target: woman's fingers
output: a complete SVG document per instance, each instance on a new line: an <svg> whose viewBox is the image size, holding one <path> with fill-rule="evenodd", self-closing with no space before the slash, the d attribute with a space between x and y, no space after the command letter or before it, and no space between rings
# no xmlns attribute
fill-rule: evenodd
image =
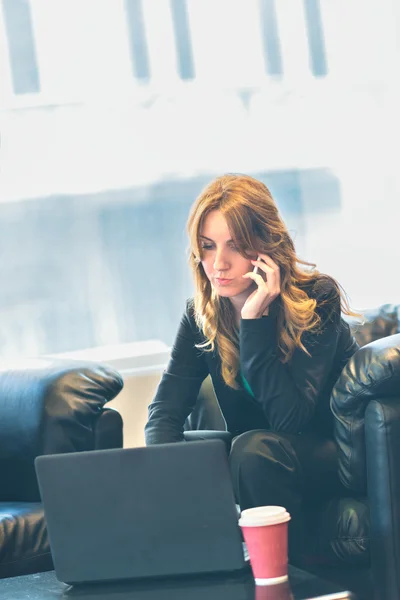
<svg viewBox="0 0 400 600"><path fill-rule="evenodd" d="M252 279L256 284L257 288L247 299L241 311L242 318L259 318L263 315L268 313L268 308L271 303L280 293L280 270L278 266L269 256L260 254L257 260L251 260L252 265L258 268L258 272L251 271L243 275L243 277Z"/></svg>
<svg viewBox="0 0 400 600"><path fill-rule="evenodd" d="M278 265L274 262L272 258L265 254L259 254L258 256L259 260L261 258L261 263L265 263L268 267L274 270L279 271L279 269ZM258 259L258 261L255 262L260 262Z"/></svg>
<svg viewBox="0 0 400 600"><path fill-rule="evenodd" d="M277 276L280 280L280 271L278 266L271 259L271 263L269 265L263 260L252 260L251 263L255 266L256 266L265 273L268 278L272 277L276 278Z"/></svg>
<svg viewBox="0 0 400 600"><path fill-rule="evenodd" d="M264 261L260 260L251 260L251 263L255 266L259 267L262 271L266 273L270 272L273 273L274 271L274 269L266 264Z"/></svg>
<svg viewBox="0 0 400 600"><path fill-rule="evenodd" d="M253 272L248 274L249 278L253 279L260 288L263 284L267 284L271 295L277 295L280 291L280 271L278 266L268 255L260 254L259 255L257 260L251 260L251 263L264 273L265 273L264 277L258 273Z"/></svg>
<svg viewBox="0 0 400 600"><path fill-rule="evenodd" d="M248 272L241 277L245 278L249 278L254 280L257 284L259 286L267 283L265 279L261 274L252 272Z"/></svg>

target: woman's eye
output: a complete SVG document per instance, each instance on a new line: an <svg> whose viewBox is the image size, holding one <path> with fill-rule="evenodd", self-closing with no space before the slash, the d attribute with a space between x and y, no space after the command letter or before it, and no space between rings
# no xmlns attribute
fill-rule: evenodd
<svg viewBox="0 0 400 600"><path fill-rule="evenodd" d="M211 244L203 244L202 243L201 248L205 250L209 250L213 249L214 246ZM237 252L239 251L238 247L232 244L232 245L228 246L234 251Z"/></svg>

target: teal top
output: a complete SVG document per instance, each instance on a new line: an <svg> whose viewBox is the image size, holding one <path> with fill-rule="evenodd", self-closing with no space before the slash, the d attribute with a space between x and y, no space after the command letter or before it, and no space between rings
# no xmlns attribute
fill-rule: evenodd
<svg viewBox="0 0 400 600"><path fill-rule="evenodd" d="M248 393L254 397L255 397L253 392L248 382L244 376L245 375L241 374L242 381L246 390L248 391Z"/></svg>

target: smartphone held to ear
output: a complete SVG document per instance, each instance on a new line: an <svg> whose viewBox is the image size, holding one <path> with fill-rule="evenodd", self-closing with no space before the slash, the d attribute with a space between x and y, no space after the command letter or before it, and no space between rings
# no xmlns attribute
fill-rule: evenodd
<svg viewBox="0 0 400 600"><path fill-rule="evenodd" d="M261 270L258 266L255 266L253 269L253 273L258 274L259 274L264 278L262 279L266 280L266 276L265 272ZM259 255L257 258L258 261L262 261L262 259Z"/></svg>
<svg viewBox="0 0 400 600"><path fill-rule="evenodd" d="M260 273L260 270L258 266L254 266L253 271L253 273L258 274ZM259 256L258 255L257 260L261 260Z"/></svg>

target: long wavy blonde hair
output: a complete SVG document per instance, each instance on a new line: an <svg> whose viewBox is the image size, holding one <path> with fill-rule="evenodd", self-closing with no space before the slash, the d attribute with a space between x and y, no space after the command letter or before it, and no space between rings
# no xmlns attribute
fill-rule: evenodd
<svg viewBox="0 0 400 600"><path fill-rule="evenodd" d="M228 298L220 297L215 291L206 275L201 262L203 255L200 240L201 231L206 217L213 210L220 210L226 220L233 240L240 254L249 260L259 253L264 253L270 256L280 268L281 280L281 291L277 301L278 341L282 362L288 362L297 346L305 351L301 336L307 331L317 331L321 321L316 311L316 300L309 297L303 288L318 279L327 277L315 270L315 264L301 260L296 254L294 245L270 192L262 182L246 175L226 174L212 181L200 194L193 205L187 223L187 230L190 242L189 255L189 264L193 273L195 289L194 300L194 315L197 324L207 341L196 346L212 353L216 345L222 362L222 376L226 384L235 389L239 388L236 378L239 370L239 351L238 334L233 306ZM350 310L345 294L337 282L331 278L341 299L341 310L348 315L358 315ZM309 271L299 268L298 264L310 267Z"/></svg>

